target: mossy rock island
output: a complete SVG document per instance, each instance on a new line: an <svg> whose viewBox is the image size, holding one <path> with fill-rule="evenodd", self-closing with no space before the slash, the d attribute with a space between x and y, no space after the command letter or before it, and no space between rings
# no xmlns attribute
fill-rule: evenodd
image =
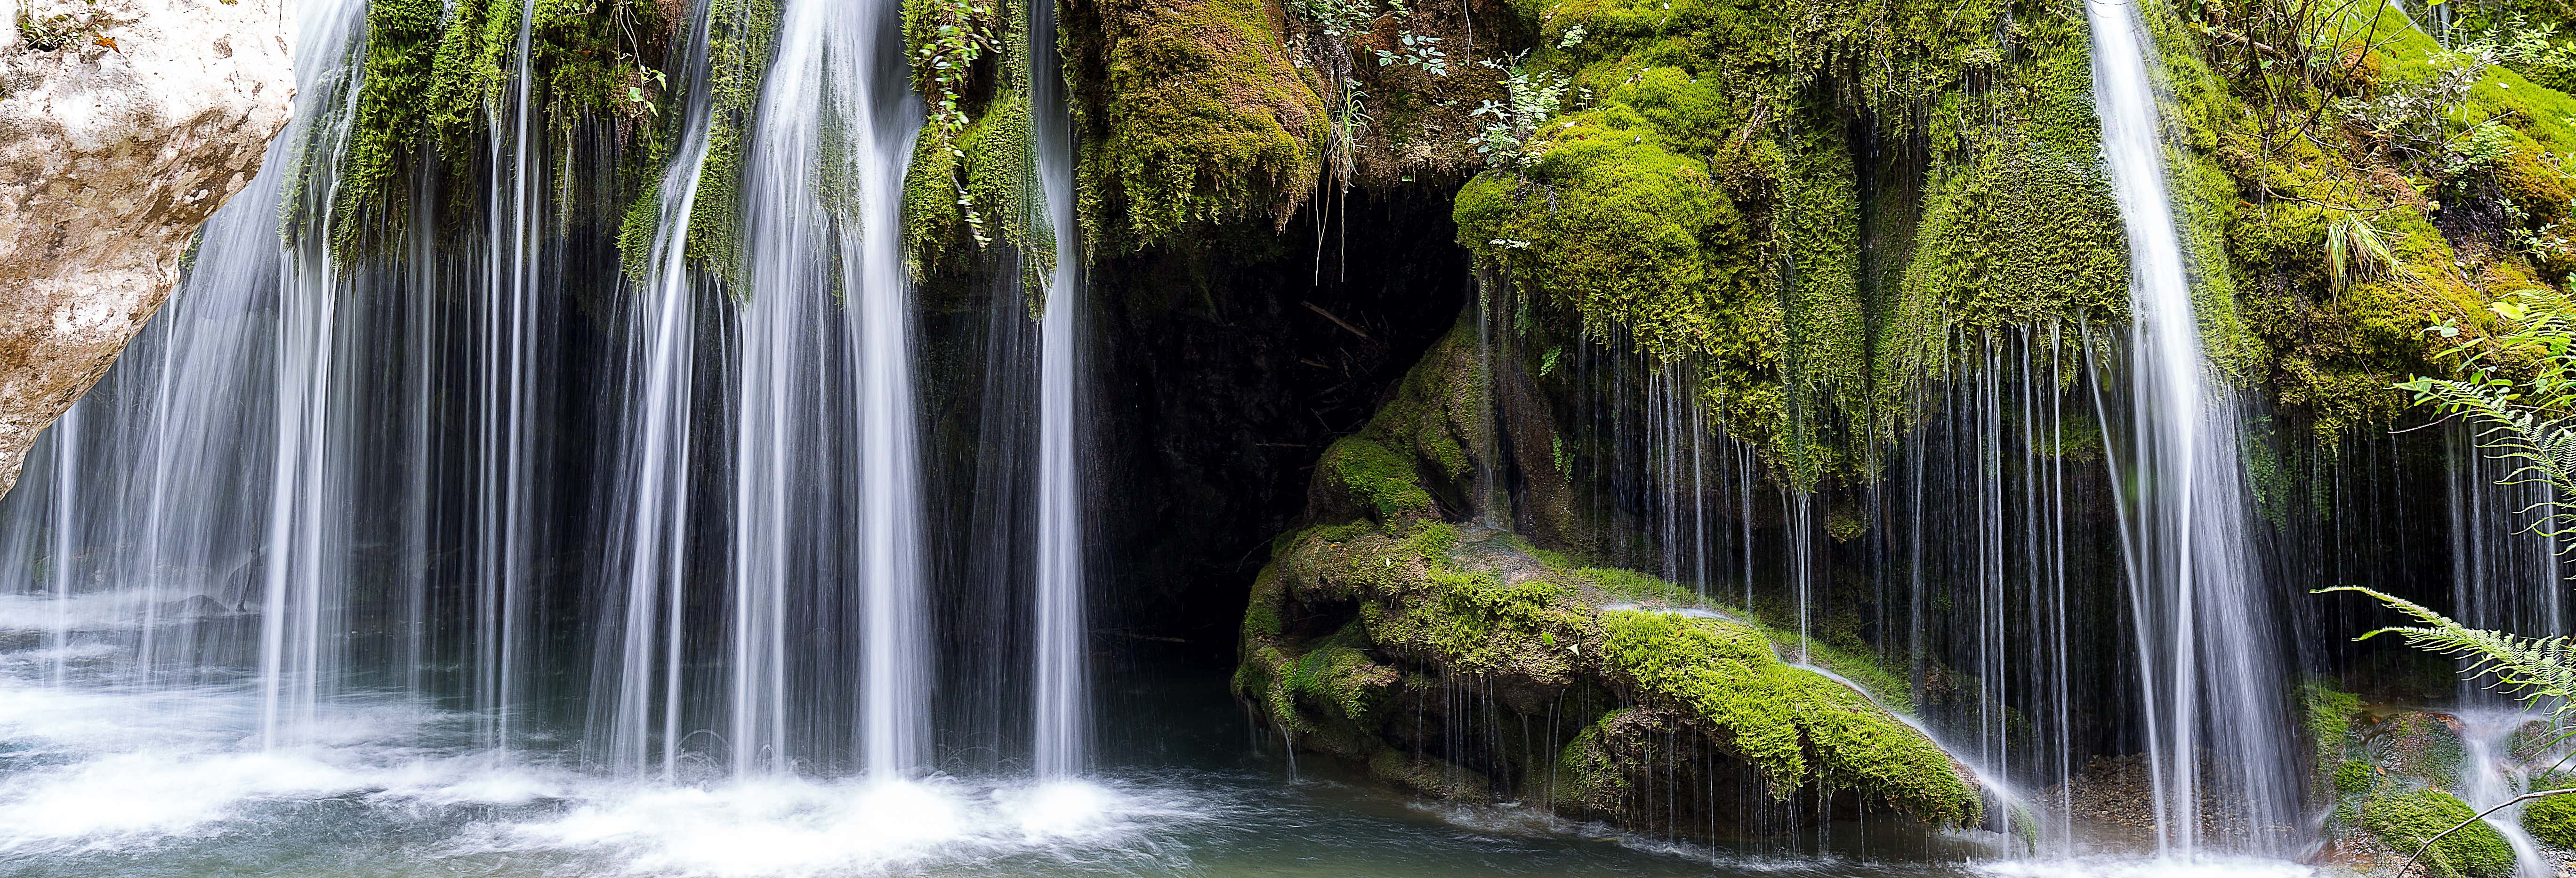
<svg viewBox="0 0 2576 878"><path fill-rule="evenodd" d="M1317 465L1309 493L1309 525L1277 538L1270 563L1257 575L1242 626L1234 693L1271 732L1298 749L1333 756L1388 782L1432 796L1466 800L1517 799L1566 815L1655 832L1738 838L1768 831L1754 812L1796 797L1823 801L1833 817L1892 811L1936 827L1973 827L1988 814L1977 778L1928 737L1842 678L1790 661L1803 653L1794 635L1774 636L1747 613L1631 570L1590 566L1486 522L1517 495L1517 516L1562 539L1590 528L1548 501L1576 488L1559 470L1519 460L1525 447L1553 456L1561 445L1528 441L1556 433L1540 402L1508 393L1522 369L1481 354L1464 323L1423 358L1366 428L1331 445ZM1515 493L1491 484L1506 469L1521 483Z"/></svg>

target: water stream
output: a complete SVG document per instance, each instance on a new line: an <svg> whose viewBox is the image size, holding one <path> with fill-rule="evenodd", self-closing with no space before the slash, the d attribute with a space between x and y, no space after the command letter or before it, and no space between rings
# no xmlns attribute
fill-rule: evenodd
<svg viewBox="0 0 2576 878"><path fill-rule="evenodd" d="M2478 812L2486 812L2529 791L2525 774L2510 758L2515 733L2544 718L2516 709L2463 710L2456 714L2462 724L2460 736L2464 749L2459 768L2460 799ZM2523 827L2521 818L2525 805L2515 805L2486 814L2484 822L2499 833L2512 849L2515 861L2513 878L2552 878L2553 865L2542 855L2537 840Z"/></svg>
<svg viewBox="0 0 2576 878"><path fill-rule="evenodd" d="M1082 447L1087 408L1084 297L1084 247L1075 211L1075 146L1057 50L1054 4L1037 3L1030 6L1036 158L1045 201L1046 224L1053 234L1053 271L1047 282L1040 331L1040 358L1034 702L1034 769L1044 778L1080 772L1087 764L1089 626L1086 621Z"/></svg>
<svg viewBox="0 0 2576 878"><path fill-rule="evenodd" d="M2282 853L2297 816L2298 781L2286 747L2291 739L2273 614L2259 578L2240 461L2236 400L2232 391L2211 378L2190 274L2170 192L2153 41L2138 3L2088 0L2094 83L2107 168L2129 242L2132 277L2134 444L2124 464L2135 481L2125 502L2131 602L2155 790L2159 843L2168 852L2189 856L2208 844L2257 853ZM2205 812L2203 786L2220 807Z"/></svg>

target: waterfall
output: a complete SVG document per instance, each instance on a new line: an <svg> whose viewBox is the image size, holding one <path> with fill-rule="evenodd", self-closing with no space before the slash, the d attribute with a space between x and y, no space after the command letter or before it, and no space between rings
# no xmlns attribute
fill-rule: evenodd
<svg viewBox="0 0 2576 878"><path fill-rule="evenodd" d="M2092 0L2085 5L2092 34L2092 67L2106 163L2129 243L2132 275L2134 447L2126 507L2130 588L2161 850L2189 856L2198 850L2205 819L2255 852L2278 853L2282 833L2296 822L2297 783L2292 773L2276 633L2256 573L2238 445L2234 394L2209 378L2180 235L2169 196L2155 79L2149 71L2155 48L2136 3ZM2223 813L2202 814L2203 781L2212 779ZM2216 777L2204 778L2203 749L2219 755L2205 766Z"/></svg>
<svg viewBox="0 0 2576 878"><path fill-rule="evenodd" d="M706 54L711 19L705 3L694 4L690 58L684 80L688 97L677 154L658 183L656 230L638 305L626 309L625 397L626 445L621 454L609 553L613 580L602 585L618 624L603 628L595 660L594 707L608 711L599 735L608 742L608 760L616 770L641 772L654 750L656 690L659 694L659 770L665 781L676 779L680 748L684 614L687 601L687 526L692 508L689 475L693 451L689 415L696 357L696 288L685 260L685 248L707 154L709 102Z"/></svg>
<svg viewBox="0 0 2576 878"><path fill-rule="evenodd" d="M859 31L831 49L831 83L853 83L830 105L841 118L860 121L862 150L841 151L846 172L862 181L858 208L840 217L842 273L862 286L845 316L855 337L860 404L853 411L861 431L863 584L866 590L864 768L881 777L910 773L925 761L929 736L927 605L920 536L920 477L916 458L909 291L902 264L900 194L922 114L903 67L898 3L878 3ZM837 5L809 0L798 5L838 22Z"/></svg>
<svg viewBox="0 0 2576 878"><path fill-rule="evenodd" d="M321 703L334 692L346 649L344 591L351 532L348 513L355 457L348 432L356 422L338 356L342 343L340 270L329 249L327 234L339 183L336 171L324 170L307 179L294 195L306 225L293 231L279 269L275 344L269 385L274 388L270 445L274 455L269 473L258 675L261 698L260 740L272 747L299 741L309 734ZM299 113L317 109L322 125L286 131L279 140L331 159L320 164L335 170L347 147L349 118L364 80L353 68L346 81L322 88L339 107L298 107ZM314 48L298 51L300 65Z"/></svg>
<svg viewBox="0 0 2576 878"><path fill-rule="evenodd" d="M506 105L491 112L487 159L493 171L486 184L484 277L480 295L480 418L477 438L483 463L476 491L478 593L473 624L476 678L473 689L480 736L489 747L508 747L512 741L511 712L517 707L523 623L529 609L534 532L533 436L538 294L534 213L541 202L530 164L531 33L535 1L527 0L519 10Z"/></svg>
<svg viewBox="0 0 2576 878"><path fill-rule="evenodd" d="M895 3L873 3L857 16L822 0L794 0L783 7L780 49L765 81L748 163L747 289L740 311L734 462L729 734L735 771L836 763L852 758L867 774L890 779L914 773L927 762L929 674L908 309L899 238L901 180L921 118L902 66Z"/></svg>
<svg viewBox="0 0 2576 878"><path fill-rule="evenodd" d="M1085 615L1081 432L1086 417L1086 384L1083 252L1075 208L1074 176L1076 155L1057 44L1056 4L1042 0L1031 4L1032 99L1038 172L1054 241L1054 269L1046 288L1040 331L1039 411L1033 768L1040 777L1059 777L1083 771L1088 761L1088 625Z"/></svg>

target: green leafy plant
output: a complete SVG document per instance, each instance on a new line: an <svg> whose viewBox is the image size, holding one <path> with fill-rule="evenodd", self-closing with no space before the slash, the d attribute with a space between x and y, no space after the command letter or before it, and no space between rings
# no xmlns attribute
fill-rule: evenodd
<svg viewBox="0 0 2576 878"><path fill-rule="evenodd" d="M22 3L18 9L17 26L22 44L29 51L50 52L100 41L100 34L111 23L89 14L75 15L64 12L41 16L30 5ZM113 47L112 41L100 44Z"/></svg>
<svg viewBox="0 0 2576 878"><path fill-rule="evenodd" d="M914 60L916 81L928 81L929 122L924 132L960 163L968 157L957 141L973 121L964 107L976 63L987 54L1001 52L999 19L990 5L972 0L930 0L922 9L927 37L921 40ZM951 175L959 209L977 245L990 246L992 239L970 193L962 168Z"/></svg>
<svg viewBox="0 0 2576 878"><path fill-rule="evenodd" d="M2394 274L2400 270L2399 262L2389 246L2386 237L2356 211L2334 211L2327 224L2325 242L2333 289L2341 289L2355 282L2371 280Z"/></svg>
<svg viewBox="0 0 2576 878"><path fill-rule="evenodd" d="M1373 5L1369 0L1291 0L1289 10L1300 19L1313 25L1325 35L1338 38L1366 31L1374 12Z"/></svg>
<svg viewBox="0 0 2576 878"><path fill-rule="evenodd" d="M1407 29L1399 33L1395 51L1375 50L1380 67L1403 65L1416 67L1436 76L1446 77L1449 73L1448 58L1438 46L1442 38L1416 34Z"/></svg>
<svg viewBox="0 0 2576 878"><path fill-rule="evenodd" d="M1540 125L1555 115L1562 103L1568 84L1567 78L1553 72L1529 70L1516 58L1509 65L1489 60L1478 63L1506 71L1507 101L1485 100L1469 115L1487 120L1475 141L1477 150L1493 167L1526 168L1536 163L1538 155L1526 148L1528 140L1535 136Z"/></svg>
<svg viewBox="0 0 2576 878"><path fill-rule="evenodd" d="M2576 48L2558 41L2557 23L2531 21L2518 12L2502 20L2453 30L2459 35L2454 44L2456 50L2487 64L2501 64L2525 72L2576 70Z"/></svg>

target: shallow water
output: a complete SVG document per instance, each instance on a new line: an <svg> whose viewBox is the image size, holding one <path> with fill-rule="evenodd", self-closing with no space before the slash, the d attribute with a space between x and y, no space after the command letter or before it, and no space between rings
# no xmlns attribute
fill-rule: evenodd
<svg viewBox="0 0 2576 878"><path fill-rule="evenodd" d="M473 747L473 717L384 694L340 699L291 748L260 747L260 693L247 682L175 688L127 685L115 645L45 648L33 637L0 638L0 872L11 876L438 875L534 876L1165 875L1469 876L1474 875L1943 875L2294 878L2306 870L2279 866L2151 864L2128 858L2025 863L1996 860L1980 839L1836 825L1795 842L1755 849L1644 839L1510 805L1456 807L1380 790L1310 756L1293 767L1244 727L1216 680L1154 678L1127 690L1165 693L1158 715L1104 731L1126 751L1100 776L1052 783L938 775L894 783L781 775L671 783L616 779L535 750L507 753Z"/></svg>

